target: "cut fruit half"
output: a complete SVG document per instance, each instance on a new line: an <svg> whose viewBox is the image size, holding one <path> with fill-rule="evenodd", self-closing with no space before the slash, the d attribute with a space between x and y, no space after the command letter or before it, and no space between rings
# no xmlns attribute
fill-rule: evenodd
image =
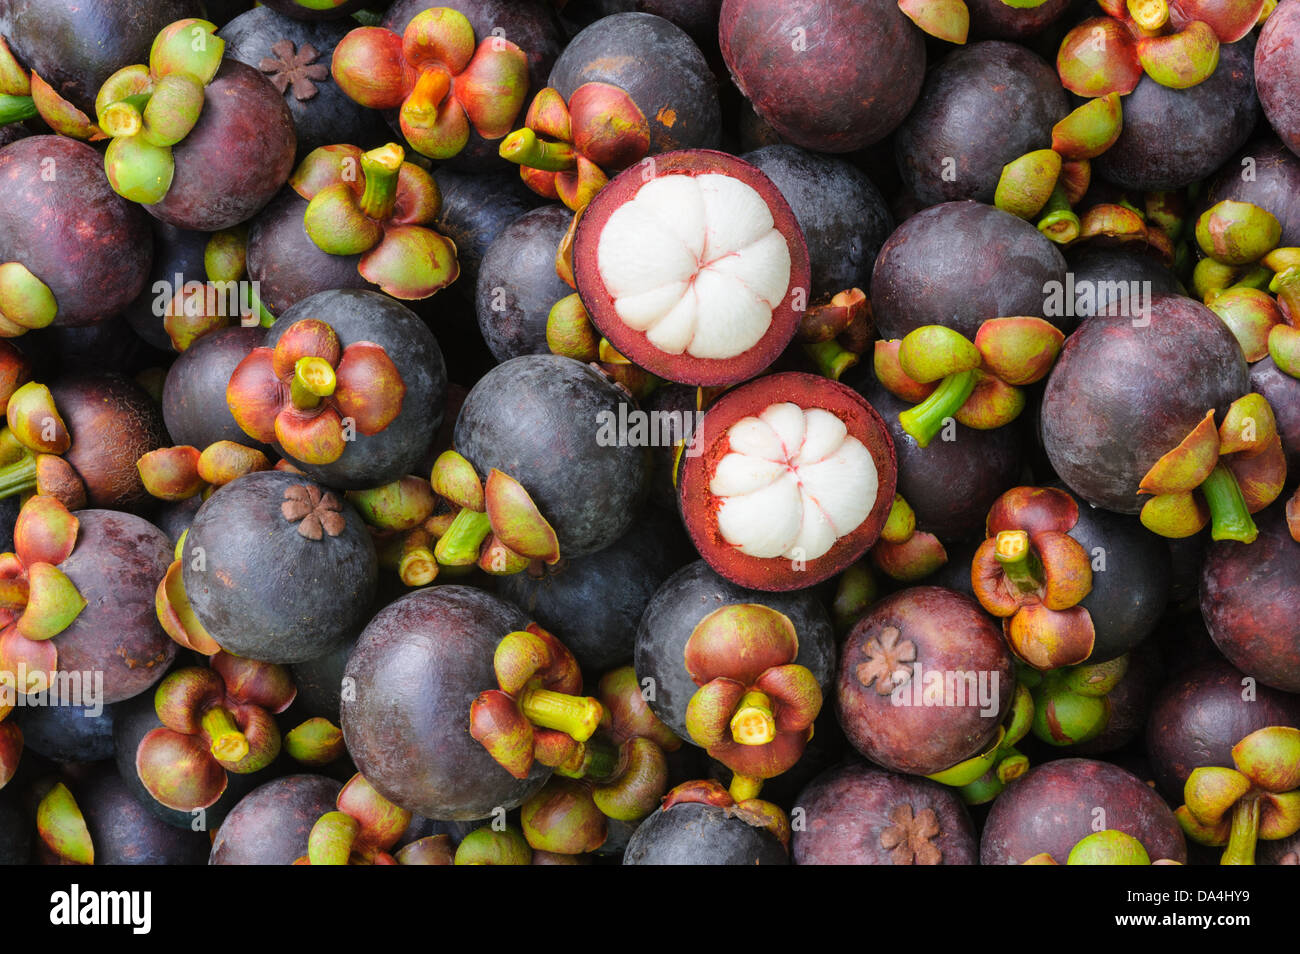
<svg viewBox="0 0 1300 954"><path fill-rule="evenodd" d="M879 414L855 391L829 379L802 373L781 373L760 378L722 396L706 413L696 440L683 459L678 495L684 521L699 552L716 572L745 587L769 591L800 589L821 582L858 560L878 538L893 504L897 474L894 445Z"/></svg>
<svg viewBox="0 0 1300 954"><path fill-rule="evenodd" d="M766 369L791 341L809 298L810 271L806 242L791 209L772 182L757 168L732 156L709 150L686 150L653 156L624 171L599 193L584 212L577 227L574 248L575 281L594 324L618 351L636 364L665 379L685 384L720 385L745 381Z"/></svg>

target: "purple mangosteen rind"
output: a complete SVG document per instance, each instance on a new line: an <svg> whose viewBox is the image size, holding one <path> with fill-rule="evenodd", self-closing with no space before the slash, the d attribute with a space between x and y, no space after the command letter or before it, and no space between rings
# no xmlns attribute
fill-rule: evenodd
<svg viewBox="0 0 1300 954"><path fill-rule="evenodd" d="M164 383L162 399L163 416L168 433L175 445L189 445L201 449L222 440L255 446L259 446L241 430L230 414L225 401L226 386L234 369L255 348L261 346L266 332L259 327L230 327L220 329L202 337L178 356L169 369Z"/></svg>
<svg viewBox="0 0 1300 954"><path fill-rule="evenodd" d="M1282 3L1269 16L1259 34L1254 53L1254 68L1255 88L1264 113L1270 124L1293 153L1300 157L1300 108L1295 101L1295 90L1300 84L1300 67L1294 54L1295 45L1300 34L1300 11L1295 4Z"/></svg>
<svg viewBox="0 0 1300 954"><path fill-rule="evenodd" d="M433 174L443 200L434 228L454 242L462 273L461 278L451 287L464 297L471 297L476 293L478 272L488 249L503 230L525 213L543 204L544 200L524 186L517 175L505 173L472 175L439 167Z"/></svg>
<svg viewBox="0 0 1300 954"><path fill-rule="evenodd" d="M1001 723L1013 703L1015 678L1012 658L998 624L971 598L938 587L924 586L902 590L878 602L858 621L842 647L836 685L837 712L848 740L862 755L892 771L923 775L937 774L986 751L997 737ZM926 693L933 691L935 672L963 697L926 702Z"/></svg>
<svg viewBox="0 0 1300 954"><path fill-rule="evenodd" d="M446 364L437 341L427 325L406 306L378 292L366 289L340 289L320 292L302 300L281 314L263 342L272 349L284 333L300 319L317 319L333 327L342 348L363 340L380 346L399 369L405 389L400 413L381 431L367 436L358 430L346 444L344 454L331 464L313 465L294 461L297 467L316 480L341 491L376 487L418 470L442 423L447 389Z"/></svg>
<svg viewBox="0 0 1300 954"><path fill-rule="evenodd" d="M91 778L75 783L75 795L94 845L96 863L107 865L201 865L206 863L211 846L205 832L170 825L157 818L137 799L124 779L113 768L96 772Z"/></svg>
<svg viewBox="0 0 1300 954"><path fill-rule="evenodd" d="M278 471L264 471L246 475L216 491L201 507L187 533L182 572L186 595L199 621L216 642L231 654L277 663L301 662L328 652L364 626L377 588L378 570L374 546L364 522L340 494L321 488L301 475Z"/></svg>
<svg viewBox="0 0 1300 954"><path fill-rule="evenodd" d="M893 506L897 473L894 443L881 416L861 395L844 385L816 375L790 372L763 377L726 393L708 408L681 466L679 476L679 501L684 523L699 552L717 572L740 585L759 590L800 590L824 581L860 559L877 540ZM748 555L725 536L718 523L719 497L710 490L721 460L733 449L728 434L741 419L757 416L767 408L788 402L806 413L815 409L833 414L847 427L847 437L855 439L868 451L877 482L876 496L866 516L854 527L845 530L825 553L814 558L793 560L781 556L766 558Z"/></svg>
<svg viewBox="0 0 1300 954"><path fill-rule="evenodd" d="M1067 858L1075 844L1096 830L1117 829L1140 840L1152 860L1168 859L1181 863L1187 862L1187 848L1183 833L1172 811L1156 792L1126 770L1105 762L1074 758L1057 760L1036 767L1014 783L993 804L981 838L980 864L1020 864L1043 852L1058 860Z"/></svg>
<svg viewBox="0 0 1300 954"><path fill-rule="evenodd" d="M353 689L342 698L341 723L347 747L359 770L383 796L402 807L432 818L470 820L488 817L496 808L515 808L542 787L551 770L535 761L526 779L514 778L470 733L470 707L481 693L498 685L492 662L497 646L508 633L523 630L529 621L516 607L482 591L456 584L412 592L379 612L362 633L344 672Z"/></svg>
<svg viewBox="0 0 1300 954"><path fill-rule="evenodd" d="M789 344L810 301L811 277L807 246L795 215L775 184L757 168L729 154L707 149L688 149L652 156L619 174L597 194L579 218L573 244L574 276L581 299L595 326L623 356L652 373L670 380L699 385L731 384L752 378L771 365ZM615 297L607 286L598 258L601 239L613 213L635 200L643 187L663 177L674 175L721 175L741 181L766 203L776 228L787 244L790 266L788 283L778 303L771 307L770 321L761 338L748 348L727 358L698 357L686 352L672 354L662 350L649 340L646 333L632 328L618 315Z"/></svg>
<svg viewBox="0 0 1300 954"><path fill-rule="evenodd" d="M698 802L681 802L668 809L660 808L642 822L629 840L623 858L623 865L785 865L790 863L788 851L770 831L753 825L727 808Z"/></svg>
<svg viewBox="0 0 1300 954"><path fill-rule="evenodd" d="M209 858L210 865L290 865L307 854L308 836L320 816L334 809L341 782L319 775L299 774L285 776L265 783L248 794L231 810L215 833Z"/></svg>
<svg viewBox="0 0 1300 954"><path fill-rule="evenodd" d="M633 659L638 679L654 679L655 693L647 702L656 716L685 741L691 738L686 726L687 707L698 688L685 666L685 649L692 634L704 617L730 604L760 604L783 614L793 623L799 646L794 663L807 668L814 675L826 698L834 682L836 653L833 627L825 610L812 591L768 592L749 590L718 575L702 559L680 568L662 584L648 603L637 630Z"/></svg>

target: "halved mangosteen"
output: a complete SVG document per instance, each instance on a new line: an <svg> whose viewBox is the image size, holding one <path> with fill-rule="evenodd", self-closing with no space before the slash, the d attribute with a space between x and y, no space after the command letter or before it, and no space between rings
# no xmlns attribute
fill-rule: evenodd
<svg viewBox="0 0 1300 954"><path fill-rule="evenodd" d="M582 300L595 325L622 355L660 377L688 384L716 385L748 380L770 365L792 339L810 295L810 267L804 236L788 203L768 177L743 160L712 150L685 150L652 157L620 174L596 196L580 218L574 242L574 274Z"/></svg>
<svg viewBox="0 0 1300 954"><path fill-rule="evenodd" d="M893 504L897 473L893 442L880 415L853 389L817 375L792 372L767 376L725 394L709 408L680 467L679 496L684 521L698 550L717 572L740 585L763 590L802 589L825 580L860 558L879 536Z"/></svg>

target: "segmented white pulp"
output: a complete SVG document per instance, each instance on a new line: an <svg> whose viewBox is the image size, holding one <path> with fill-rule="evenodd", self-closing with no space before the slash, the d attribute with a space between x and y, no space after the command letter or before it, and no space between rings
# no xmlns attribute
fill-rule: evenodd
<svg viewBox="0 0 1300 954"><path fill-rule="evenodd" d="M815 559L827 553L838 539L854 531L869 516L878 496L878 476L871 454L859 440L849 435L845 424L836 415L818 408L803 410L791 402L773 403L756 417L745 417L728 429L729 452L720 460L710 484L710 492L722 499L718 512L718 528L723 538L744 554L760 558Z"/></svg>
<svg viewBox="0 0 1300 954"><path fill-rule="evenodd" d="M776 228L767 204L756 190L738 179L724 174L685 175L672 173L649 181L634 197L611 214L598 240L597 266L620 319L666 353L722 360L743 354L761 340L771 324L773 309L784 299L790 284L791 262L787 241Z"/></svg>

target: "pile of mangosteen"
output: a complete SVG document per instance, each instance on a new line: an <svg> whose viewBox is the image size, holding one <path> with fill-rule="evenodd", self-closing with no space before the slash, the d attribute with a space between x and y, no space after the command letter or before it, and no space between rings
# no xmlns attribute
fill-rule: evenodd
<svg viewBox="0 0 1300 954"><path fill-rule="evenodd" d="M443 0L0 0L0 862L8 864L1300 864L1300 0Z"/></svg>

